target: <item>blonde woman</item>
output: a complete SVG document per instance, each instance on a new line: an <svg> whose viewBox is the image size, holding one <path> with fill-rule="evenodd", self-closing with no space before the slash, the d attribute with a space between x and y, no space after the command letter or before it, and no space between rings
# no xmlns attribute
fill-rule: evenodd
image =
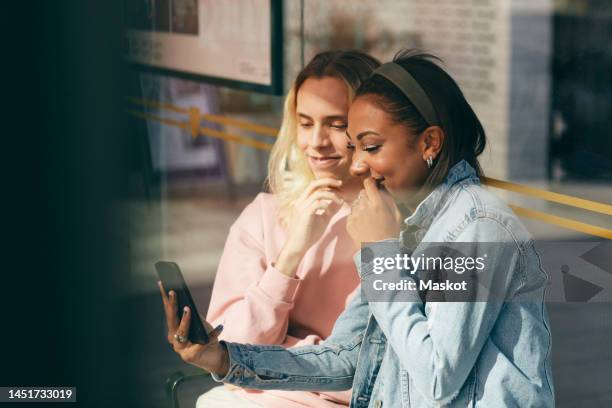
<svg viewBox="0 0 612 408"><path fill-rule="evenodd" d="M336 51L319 53L298 75L286 99L282 126L269 160L269 193L261 193L245 209L230 229L216 277L206 321L224 328L220 338L228 341L289 346L318 344L330 334L337 317L343 311L359 281L352 258L356 249L346 231L346 220L350 210L347 201L351 201L361 187L361 180L350 176L351 151L347 146L346 130L348 110L355 91L380 63L373 58L359 51ZM351 392L327 393L249 390L220 386L199 397L197 408L212 407L334 407L348 405Z"/></svg>

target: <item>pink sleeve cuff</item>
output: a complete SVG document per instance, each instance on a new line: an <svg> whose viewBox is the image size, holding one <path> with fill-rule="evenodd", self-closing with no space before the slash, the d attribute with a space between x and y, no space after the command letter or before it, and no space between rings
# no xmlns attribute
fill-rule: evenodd
<svg viewBox="0 0 612 408"><path fill-rule="evenodd" d="M299 286L302 280L299 278L292 278L280 273L274 266L268 266L268 267L259 281L258 286L268 297L288 303L293 302Z"/></svg>

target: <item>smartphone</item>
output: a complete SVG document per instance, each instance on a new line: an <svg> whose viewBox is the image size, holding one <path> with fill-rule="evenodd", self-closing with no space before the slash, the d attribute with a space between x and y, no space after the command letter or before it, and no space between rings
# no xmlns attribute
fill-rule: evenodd
<svg viewBox="0 0 612 408"><path fill-rule="evenodd" d="M192 343L204 344L208 343L209 338L206 331L191 295L186 284L180 269L176 262L160 261L155 264L155 268L167 294L171 290L175 292L177 301L177 315L179 322L182 317L184 307L188 306L191 312L191 320L188 338Z"/></svg>

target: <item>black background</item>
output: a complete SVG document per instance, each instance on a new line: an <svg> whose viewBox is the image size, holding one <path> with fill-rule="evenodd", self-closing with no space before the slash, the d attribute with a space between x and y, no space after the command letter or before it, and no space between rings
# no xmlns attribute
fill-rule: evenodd
<svg viewBox="0 0 612 408"><path fill-rule="evenodd" d="M6 2L2 8L2 100L2 227L3 237L1 313L0 386L76 386L78 403L66 406L135 406L124 397L124 387L131 387L123 364L124 344L130 340L129 329L115 298L119 278L126 269L125 245L116 234L114 203L124 195L130 145L125 133L121 88L124 79L119 54L121 40L119 3L111 1L64 0L59 2Z"/></svg>

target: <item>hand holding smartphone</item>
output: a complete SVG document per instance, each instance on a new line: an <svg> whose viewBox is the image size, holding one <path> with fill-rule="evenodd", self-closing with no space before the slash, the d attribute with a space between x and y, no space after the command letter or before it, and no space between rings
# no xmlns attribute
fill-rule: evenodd
<svg viewBox="0 0 612 408"><path fill-rule="evenodd" d="M174 262L160 261L155 264L157 272L166 292L175 291L177 302L177 318L179 322L182 316L184 307L188 306L192 313L191 323L189 329L188 338L190 342L203 345L208 343L209 338L188 288L178 265Z"/></svg>

